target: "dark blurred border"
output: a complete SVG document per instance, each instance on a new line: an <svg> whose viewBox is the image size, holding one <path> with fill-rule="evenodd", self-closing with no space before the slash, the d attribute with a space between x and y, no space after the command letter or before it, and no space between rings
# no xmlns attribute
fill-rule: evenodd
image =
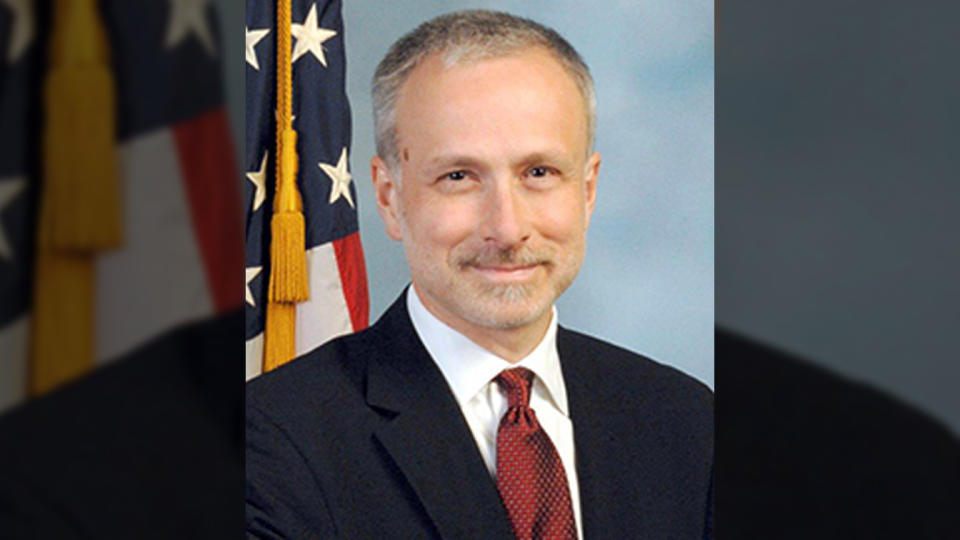
<svg viewBox="0 0 960 540"><path fill-rule="evenodd" d="M955 512L960 499L960 395L955 391L960 378L960 255L955 232L960 229L960 163L958 37L954 23L960 10L953 2L741 2L724 0L717 11L716 149L717 487L718 530L721 538L960 538Z"/></svg>
<svg viewBox="0 0 960 540"><path fill-rule="evenodd" d="M0 401L0 538L235 538L243 536L242 400L244 379L242 298L240 258L242 254L240 188L243 181L235 160L243 120L239 97L243 95L240 12L243 4L222 0L194 3L200 8L192 13L187 2L104 0L93 3L109 43L109 68L115 81L116 138L125 208L123 248L95 255L113 266L106 274L94 264L93 292L111 301L109 308L100 305L77 319L62 321L50 338L54 343L77 327L93 327L98 342L116 342L117 355L98 353L86 372L39 396L25 396L26 381L5 380L0 391L14 389L17 395ZM0 117L0 188L18 183L23 190L0 200L0 232L7 241L0 252L0 335L12 320L29 326L33 318L36 257L38 209L43 183L42 135L47 117L43 91L53 19L78 1L0 2ZM0 353L1 368L25 361L31 345L17 336ZM169 35L175 10L187 31L174 43ZM104 320L104 308L110 310L113 324L101 329L90 323ZM8 52L21 39L29 46L19 56ZM1 371L20 380L24 371ZM92 121L76 133L97 128Z"/></svg>

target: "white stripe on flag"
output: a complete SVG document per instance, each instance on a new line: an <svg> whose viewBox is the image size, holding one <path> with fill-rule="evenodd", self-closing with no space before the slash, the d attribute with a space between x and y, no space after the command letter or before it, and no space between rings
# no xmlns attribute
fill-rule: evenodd
<svg viewBox="0 0 960 540"><path fill-rule="evenodd" d="M310 299L297 305L297 311L295 332L296 346L296 355L300 356L336 337L353 332L352 324L344 295L334 248L331 242L306 251L310 292ZM246 381L262 374L263 343L264 335L261 333L245 342Z"/></svg>
<svg viewBox="0 0 960 540"><path fill-rule="evenodd" d="M245 354L246 360L246 380L248 381L261 374L262 370L263 348L263 331L260 334L246 341L245 346L246 350Z"/></svg>
<svg viewBox="0 0 960 540"><path fill-rule="evenodd" d="M113 359L177 325L211 315L213 310L203 264L195 238L189 204L185 193L178 155L171 130L163 129L131 139L119 148L124 195L125 233L123 247L98 258L97 266L96 333L96 357L99 364Z"/></svg>
<svg viewBox="0 0 960 540"><path fill-rule="evenodd" d="M353 332L352 324L344 295L334 248L332 243L326 243L306 251L307 258L310 299L297 305L297 311L295 335L297 357L310 351L335 337Z"/></svg>
<svg viewBox="0 0 960 540"><path fill-rule="evenodd" d="M30 316L25 314L0 329L0 348L3 358L0 362L0 412L19 403L26 398L27 374L27 367L29 344Z"/></svg>

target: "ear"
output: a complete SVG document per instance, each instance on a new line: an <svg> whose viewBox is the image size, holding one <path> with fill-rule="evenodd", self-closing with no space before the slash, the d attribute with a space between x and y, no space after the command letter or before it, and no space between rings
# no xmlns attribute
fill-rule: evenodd
<svg viewBox="0 0 960 540"><path fill-rule="evenodd" d="M598 173L601 162L601 155L595 151L587 160L585 176L585 183L584 187L585 191L586 217L586 226L589 226L593 211L595 207L597 191L597 183Z"/></svg>
<svg viewBox="0 0 960 540"><path fill-rule="evenodd" d="M374 156L371 161L371 176L373 184L378 212L384 223L386 234L395 241L402 241L402 228L400 224L400 210L398 206L399 184L392 178L392 174L384 161L378 156Z"/></svg>

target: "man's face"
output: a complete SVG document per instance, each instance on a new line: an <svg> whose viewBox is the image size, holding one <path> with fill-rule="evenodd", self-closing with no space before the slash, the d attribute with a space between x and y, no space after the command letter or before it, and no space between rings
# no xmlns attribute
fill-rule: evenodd
<svg viewBox="0 0 960 540"><path fill-rule="evenodd" d="M587 157L587 131L585 105L574 81L546 49L531 48L514 55L446 67L438 55L427 58L413 70L400 92L395 112L401 179L395 178L380 158L373 159L373 173L378 205L390 237L403 242L414 285L426 307L453 328L514 329L549 320L551 304L568 287L578 272L585 253L585 234L594 205L599 154Z"/></svg>

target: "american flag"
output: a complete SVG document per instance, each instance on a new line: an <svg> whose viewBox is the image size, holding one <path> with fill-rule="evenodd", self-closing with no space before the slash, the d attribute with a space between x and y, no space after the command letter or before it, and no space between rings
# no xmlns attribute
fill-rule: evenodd
<svg viewBox="0 0 960 540"><path fill-rule="evenodd" d="M214 8L210 0L152 0L144 1L108 0L101 7L112 43L113 62L117 80L119 148L125 195L125 247L101 258L98 280L102 290L98 304L98 316L109 316L109 325L98 325L102 356L108 357L123 353L158 332L184 322L206 318L238 308L241 300L234 281L240 258L239 201L238 174L224 98L220 43ZM135 311L136 317L123 316L137 306L149 306Z"/></svg>
<svg viewBox="0 0 960 540"><path fill-rule="evenodd" d="M222 46L213 0L0 0L0 232L5 240L0 257L0 409L0 429L0 538L238 536L236 479L242 474L242 388L237 384L240 368L242 228L241 174L233 148L225 104L224 86L220 66L242 67L239 43ZM78 205L75 187L87 188L94 182L56 183L93 177L82 172L109 171L100 164L115 165L116 174L100 174L113 197L109 209L121 209L122 221L109 220L111 234L123 230L121 241L84 246L57 244L44 233L52 215L75 226L105 223L75 219L89 208L95 216L108 204ZM44 320L51 331L43 343L47 350L62 347L66 333L83 340L83 362L72 362L68 355L35 353ZM28 377L34 384L48 366L83 368L57 374L63 384L31 389L51 392L23 404ZM86 51L70 41L94 35L98 44L96 58L56 62L51 51ZM96 159L65 159L50 147L51 134L58 134L63 148L88 148L97 141ZM43 85L83 71L95 84ZM68 261L57 278L79 269L62 282L51 278L44 263ZM69 308L77 316L55 320L43 315L51 308ZM69 165L66 175L49 174L50 164ZM65 40L60 21L71 21ZM232 34L239 39L239 17ZM82 303L68 300L83 295Z"/></svg>
<svg viewBox="0 0 960 540"><path fill-rule="evenodd" d="M184 325L238 309L242 303L237 272L241 258L239 174L237 170L224 94L221 67L223 53L212 0L103 0L95 4L104 29L115 84L117 157L121 186L124 237L122 247L96 255L92 275L95 307L91 313L95 364L103 364L136 351L139 347ZM24 99L10 73L27 69L22 63L42 59L38 52L50 37L49 19L34 12L47 4L25 0L1 0L0 11L7 34L0 43L7 46L1 90L3 98L3 153L19 156L15 163L4 159L0 173L0 234L10 240L6 256L0 239L0 349L4 350L0 407L23 398L31 360L27 357L31 314L30 248L35 244L35 211L27 194L29 186L40 179L28 177L26 157L36 152L16 144L38 146L36 133L19 138L27 122L38 123L36 110L18 108ZM23 91L39 94L38 86ZM21 353L10 359L7 352Z"/></svg>
<svg viewBox="0 0 960 540"><path fill-rule="evenodd" d="M5 0L0 3L0 411L24 398L26 387L26 374L29 337L29 307L30 303L34 207L32 203L37 186L35 153L28 143L37 136L36 121L39 103L38 94L40 69L42 57L36 45L36 14L29 2Z"/></svg>
<svg viewBox="0 0 960 540"><path fill-rule="evenodd" d="M358 228L356 192L349 169L351 127L349 106L345 91L345 59L341 3L336 0L291 0L291 44L293 128L298 132L297 154L300 158L296 181L302 198L306 230L306 256L309 299L296 305L295 354L303 354L336 336L362 329L367 325L369 304L365 269ZM262 372L270 267L270 222L275 183L276 131L276 0L249 0L246 5L246 141L245 160L246 250L245 254L246 298L246 372L248 380Z"/></svg>

